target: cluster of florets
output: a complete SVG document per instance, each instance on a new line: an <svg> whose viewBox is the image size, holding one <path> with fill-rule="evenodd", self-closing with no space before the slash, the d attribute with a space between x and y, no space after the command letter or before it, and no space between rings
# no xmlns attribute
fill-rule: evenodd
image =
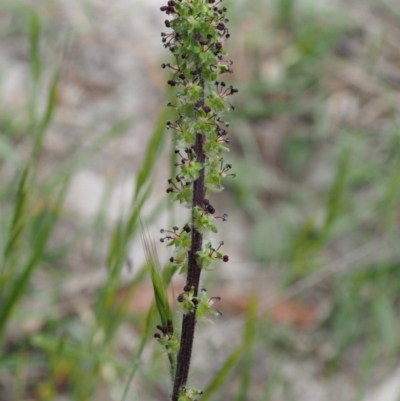
<svg viewBox="0 0 400 401"><path fill-rule="evenodd" d="M205 216L209 216L214 215L215 211L215 209L208 199L203 199L203 207L199 217L201 218ZM212 216L213 218L217 220L219 219L223 221L227 221L228 220L228 216L225 212L223 215L219 216Z"/></svg>
<svg viewBox="0 0 400 401"><path fill-rule="evenodd" d="M166 326L157 325L156 327L161 332L155 332L154 336L165 348L169 354L176 354L179 350L179 340L174 328L171 320L168 320Z"/></svg>
<svg viewBox="0 0 400 401"><path fill-rule="evenodd" d="M159 9L162 11L165 11L168 15L175 12L175 8L174 7L176 3L175 1L172 0L168 1L168 6L163 6Z"/></svg>
<svg viewBox="0 0 400 401"><path fill-rule="evenodd" d="M214 308L213 305L222 299L219 297L208 297L206 288L203 288L198 296L195 296L194 287L189 285L184 285L183 292L178 295L177 301L182 304L183 309L184 313L192 312L196 309L196 315L198 319L208 321L208 316L213 315L217 316L221 316L222 312Z"/></svg>
<svg viewBox="0 0 400 401"><path fill-rule="evenodd" d="M174 323L170 320L168 320L166 326L156 325L157 329L161 332L163 336L170 338L171 338L172 335L174 331L173 324ZM161 334L157 332L154 334L154 338L161 338Z"/></svg>
<svg viewBox="0 0 400 401"><path fill-rule="evenodd" d="M188 387L186 386L182 386L180 390L178 401L198 401L193 398L194 397L198 395L202 395L204 393L203 392L197 389Z"/></svg>
<svg viewBox="0 0 400 401"><path fill-rule="evenodd" d="M186 247L186 246L190 245L190 241L189 234L191 231L190 225L186 224L181 231L177 226L172 227L172 230L168 230L162 229L160 231L161 234L167 234L166 237L160 238L160 242L169 241L170 241L169 246L174 245L178 248Z"/></svg>
<svg viewBox="0 0 400 401"><path fill-rule="evenodd" d="M173 179L168 179L168 184L172 185L171 186L167 188L166 192L169 193L179 193L186 187L190 186L191 184L191 182L190 181L186 182L184 181L184 177L177 175L175 178L175 183Z"/></svg>
<svg viewBox="0 0 400 401"><path fill-rule="evenodd" d="M161 33L163 43L166 48L170 48L173 53L177 47L184 45L183 36L179 31L175 29L178 21L182 19L187 19L191 24L198 20L202 20L208 23L209 27L217 31L219 35L216 38L210 31L202 35L201 31L194 32L193 39L201 45L203 51L211 49L215 55L219 54L225 40L230 37L229 32L225 25L229 20L225 17L226 7L220 8L217 7L221 2L216 3L211 1L199 4L194 4L190 2L174 1L168 1L167 5L159 8L169 16L171 15L173 19L167 19L163 22L167 28L173 28L174 32L169 34Z"/></svg>
<svg viewBox="0 0 400 401"><path fill-rule="evenodd" d="M225 254L224 256L220 251L221 247L224 245L224 241L220 241L218 247L214 248L211 243L212 242L208 242L205 246L205 248L203 251L199 252L198 257L200 258L202 267L206 269L210 266L213 260L221 260L224 262L228 262L229 260L229 256Z"/></svg>
<svg viewBox="0 0 400 401"><path fill-rule="evenodd" d="M185 85L201 76L208 81L211 73L216 78L219 73L231 72L230 66L232 62L223 58L226 53L222 47L230 36L229 31L225 24L230 21L225 17L226 7L219 8L220 1L216 3L211 1L207 2L169 1L167 5L159 8L173 19L164 20L165 27L173 29L170 33L161 32L162 44L176 56L177 65L162 64L163 68L169 67L174 73L174 77L168 81L173 87L179 83Z"/></svg>

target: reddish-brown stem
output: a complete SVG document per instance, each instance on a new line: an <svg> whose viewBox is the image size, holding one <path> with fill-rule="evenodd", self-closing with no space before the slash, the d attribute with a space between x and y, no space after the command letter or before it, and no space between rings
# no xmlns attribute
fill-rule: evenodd
<svg viewBox="0 0 400 401"><path fill-rule="evenodd" d="M198 263L197 252L202 250L203 235L196 229L194 222L194 208L198 206L202 207L203 201L205 197L205 173L204 168L200 172L198 178L194 181L193 186L191 246L188 256L188 262L187 285L194 288L194 296L198 296L201 267ZM178 401L180 389L187 384L190 366L194 336L196 321L196 310L195 310L184 315L182 320L181 339L180 348L177 359L177 365L173 388L172 401ZM194 151L197 161L204 164L205 160L204 147L204 139L203 134L197 133L194 147ZM204 107L204 97L201 103L200 107ZM204 81L201 81L201 85L204 92Z"/></svg>

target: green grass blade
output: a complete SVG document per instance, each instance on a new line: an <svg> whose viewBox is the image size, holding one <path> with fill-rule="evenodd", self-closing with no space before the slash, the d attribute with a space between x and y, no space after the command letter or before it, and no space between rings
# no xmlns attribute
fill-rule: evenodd
<svg viewBox="0 0 400 401"><path fill-rule="evenodd" d="M90 352L87 350L79 348L76 344L70 343L64 338L56 338L41 334L36 334L31 340L31 344L36 347L51 353L57 352L59 356L64 356L72 359L89 361L87 360L95 361L99 363L110 362L116 367L125 371L127 370L127 364L119 361L111 357L106 354Z"/></svg>
<svg viewBox="0 0 400 401"><path fill-rule="evenodd" d="M257 304L255 296L251 301L249 307L247 315L247 321L244 329L243 348L244 359L243 370L239 392L237 397L237 401L246 401L248 392L250 386L252 366L253 364L253 347L255 339L256 329L256 320Z"/></svg>
<svg viewBox="0 0 400 401"><path fill-rule="evenodd" d="M323 234L326 235L330 229L335 220L340 214L342 207L342 200L345 187L345 183L348 175L350 158L350 152L347 151L343 153L339 163L338 169L334 183L330 191L328 200L327 209L327 213L325 222L325 226L323 230Z"/></svg>
<svg viewBox="0 0 400 401"><path fill-rule="evenodd" d="M141 228L142 242L146 255L149 271L153 286L156 304L160 317L163 326L167 326L167 320L173 320L172 313L169 304L166 284L163 278L154 242L151 240L142 223Z"/></svg>
<svg viewBox="0 0 400 401"><path fill-rule="evenodd" d="M65 194L66 186L65 185L53 207L46 216L37 233L37 237L36 246L33 253L17 278L14 282L10 284L10 288L4 298L2 307L0 311L0 346L1 346L5 333L8 321L13 309L19 300L23 295L32 273L39 263L45 251L45 248L55 224L58 218L58 214Z"/></svg>
<svg viewBox="0 0 400 401"><path fill-rule="evenodd" d="M40 78L42 70L42 66L40 54L40 41L41 25L41 21L37 12L33 12L31 16L30 25L29 39L30 43L30 51L31 73L33 78L35 82L38 82Z"/></svg>
<svg viewBox="0 0 400 401"><path fill-rule="evenodd" d="M176 156L174 147L171 147L169 157L169 171L170 169L169 176L172 177L176 177L177 173L177 166L175 165L177 160L177 154ZM173 203L174 202L168 202L167 205L168 210L169 226L173 226L175 221L176 221L175 210ZM176 143L177 138L177 134L174 130L171 135L173 144L174 143Z"/></svg>
<svg viewBox="0 0 400 401"><path fill-rule="evenodd" d="M29 95L28 109L31 125L37 129L37 111L38 95L40 80L42 73L42 65L40 51L40 38L42 29L40 16L36 11L30 11L29 34L30 70L31 78L32 80Z"/></svg>
<svg viewBox="0 0 400 401"><path fill-rule="evenodd" d="M156 305L163 327L168 326L168 321L173 322L173 316L170 307L167 292L167 284L162 273L154 241L152 241L148 233L146 233L143 224L141 224L142 243L146 254L149 270L154 292ZM168 352L168 357L170 364L171 379L174 379L176 368L176 356Z"/></svg>
<svg viewBox="0 0 400 401"><path fill-rule="evenodd" d="M70 150L68 160L60 162L54 175L51 177L50 186L54 185L62 178L72 176L77 171L85 166L90 158L96 154L106 145L112 140L125 132L133 124L133 120L130 118L119 121L103 134L99 136L88 137L87 146L82 146L81 142Z"/></svg>
<svg viewBox="0 0 400 401"><path fill-rule="evenodd" d="M201 397L201 401L208 401L224 383L228 377L231 371L237 364L242 353L242 347L238 347L240 348L235 349L229 357L225 362L221 369L216 374L212 380L204 391Z"/></svg>
<svg viewBox="0 0 400 401"><path fill-rule="evenodd" d="M140 170L139 170L137 178L134 200L136 200L145 183L149 180L150 175L154 168L156 160L162 148L164 142L166 129L165 128L166 123L169 112L168 108L164 107L159 117L154 131L150 140L144 160Z"/></svg>
<svg viewBox="0 0 400 401"><path fill-rule="evenodd" d="M127 260L128 248L134 232L140 212L151 190L149 186L137 205L132 206L127 223L122 220L119 221L113 233L107 260L108 277L104 286L99 292L98 297L98 304L97 308L99 321L103 321L102 325L106 328L108 333L106 337L108 341L116 330L118 326L117 322L120 317L113 308L113 303L115 295L119 288L120 284L120 273ZM111 317L115 321L110 325Z"/></svg>
<svg viewBox="0 0 400 401"><path fill-rule="evenodd" d="M131 372L130 371L129 377L122 396L121 401L126 401L126 397L128 396L129 388L136 373L139 366L139 361L145 346L149 338L152 329L154 325L154 317L156 309L154 303L153 303L148 313L146 318L145 329L134 360Z"/></svg>
<svg viewBox="0 0 400 401"><path fill-rule="evenodd" d="M24 169L19 182L15 202L14 212L12 221L7 242L4 251L4 263L6 264L8 260L11 256L17 249L19 240L26 223L26 218L25 214L27 203L29 185L28 184L28 179L31 169L31 165L27 164Z"/></svg>
<svg viewBox="0 0 400 401"><path fill-rule="evenodd" d="M42 119L40 127L42 131L45 131L52 120L54 113L56 105L57 95L57 86L59 81L60 75L60 71L58 68L53 74L50 85L48 94L47 103L46 109Z"/></svg>
<svg viewBox="0 0 400 401"><path fill-rule="evenodd" d="M40 123L35 141L33 156L36 160L38 158L43 146L44 135L47 129L53 118L55 109L56 107L57 87L59 80L60 75L60 71L56 70L53 75L49 89L46 108L45 112Z"/></svg>
<svg viewBox="0 0 400 401"><path fill-rule="evenodd" d="M135 232L139 216L143 206L151 191L151 187L149 186L138 203L132 206L126 224L122 221L118 222L113 234L107 264L111 278L114 279L118 277L121 269L126 261L129 244Z"/></svg>
<svg viewBox="0 0 400 401"><path fill-rule="evenodd" d="M294 12L294 0L278 0L277 5L278 10L277 11L278 24L282 27L285 28L289 28L293 26Z"/></svg>

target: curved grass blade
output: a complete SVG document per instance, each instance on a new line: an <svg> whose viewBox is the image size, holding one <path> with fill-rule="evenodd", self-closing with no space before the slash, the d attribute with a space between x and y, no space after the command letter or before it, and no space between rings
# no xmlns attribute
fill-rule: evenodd
<svg viewBox="0 0 400 401"><path fill-rule="evenodd" d="M35 160L40 156L43 146L44 137L47 129L53 118L56 105L57 91L57 87L59 80L60 75L60 71L56 70L53 75L47 97L47 103L45 112L39 124L38 130L36 135L33 153L32 155Z"/></svg>
<svg viewBox="0 0 400 401"><path fill-rule="evenodd" d="M223 384L227 379L232 369L236 366L243 351L242 347L239 347L233 351L224 364L218 373L217 373L204 391L200 401L208 401L217 391Z"/></svg>
<svg viewBox="0 0 400 401"><path fill-rule="evenodd" d="M243 364L243 372L241 378L241 382L240 387L237 398L237 401L246 401L248 392L250 386L252 365L253 365L253 347L255 339L256 329L256 324L257 302L255 297L253 297L250 302L247 314L247 321L244 329L243 348L244 359Z"/></svg>
<svg viewBox="0 0 400 401"><path fill-rule="evenodd" d="M11 256L18 248L18 242L26 222L25 213L27 202L29 185L27 185L28 177L32 166L28 163L25 167L19 181L18 186L13 217L6 246L5 245L3 261L6 266L8 260Z"/></svg>
<svg viewBox="0 0 400 401"><path fill-rule="evenodd" d="M161 321L164 326L168 325L168 320L173 320L172 313L169 304L166 285L162 275L162 273L154 241L152 241L148 232L146 232L142 222L141 224L141 232L143 247L145 251L150 275L152 281L156 305Z"/></svg>
<svg viewBox="0 0 400 401"><path fill-rule="evenodd" d="M133 362L133 366L129 375L129 377L122 396L121 401L125 401L129 391L130 386L139 366L139 361L145 346L149 338L150 333L153 326L155 312L156 310L155 304L153 303L146 317L145 330L142 337L137 353Z"/></svg>
<svg viewBox="0 0 400 401"><path fill-rule="evenodd" d="M148 181L150 175L154 168L156 159L160 152L165 138L165 126L167 119L169 111L167 107L164 107L157 121L156 127L153 133L148 146L145 158L139 171L137 177L136 188L135 190L134 201L136 200L145 183Z"/></svg>
<svg viewBox="0 0 400 401"><path fill-rule="evenodd" d="M59 212L65 196L67 185L65 183L59 196L51 210L49 210L36 235L37 240L35 250L17 278L12 284L10 289L3 301L2 307L0 310L0 345L1 347L6 330L6 325L14 307L22 296L32 274L42 259L48 241L55 225L58 219Z"/></svg>
<svg viewBox="0 0 400 401"><path fill-rule="evenodd" d="M152 241L148 232L146 233L143 223L141 221L141 231L143 247L145 251L154 292L156 305L162 324L164 327L168 326L168 321L173 322L173 316L170 307L167 292L167 284L162 273L154 241ZM176 367L176 356L169 353L168 356L170 363L172 380L174 379Z"/></svg>

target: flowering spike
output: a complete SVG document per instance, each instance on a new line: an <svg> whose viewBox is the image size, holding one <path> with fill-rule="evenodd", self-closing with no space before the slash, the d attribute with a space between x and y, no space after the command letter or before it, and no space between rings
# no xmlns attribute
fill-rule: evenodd
<svg viewBox="0 0 400 401"><path fill-rule="evenodd" d="M173 53L174 63L163 63L161 67L170 71L166 83L176 88L176 100L167 104L176 110L177 119L166 122L166 129L174 131L177 144L175 151L175 165L178 170L177 176L173 179L168 180L167 194L172 194L172 199L188 207L191 212L190 223L185 224L181 230L176 226L160 232L167 236L159 240L175 248L175 255L169 259L175 268L180 268L180 273L186 273L186 283L181 294L177 298L183 312L180 348L170 339L178 337L171 323L162 328L158 341L165 346L169 354L171 348L179 350L177 360L172 397L172 401L194 401L202 391L187 387L195 324L196 320L208 314L221 315L211 306L221 298L217 297L209 298L206 291L200 291L199 286L201 270L212 270L212 264L217 260L228 261L230 257L222 254L219 250L223 242L215 249L210 242L203 244L203 237L217 232L216 224L217 220L227 221L227 214L215 216L215 209L208 199L214 193L222 190L221 180L225 177L234 175L229 172L232 166L224 162L222 156L229 142L225 128L230 126L222 117L224 112L234 108L227 98L239 91L221 80L222 74L231 72L232 61L226 59L225 44L230 35L226 25L229 20L225 17L226 9L220 5L223 0L169 0L159 9L168 16L164 23L170 31L161 35L162 44Z"/></svg>

